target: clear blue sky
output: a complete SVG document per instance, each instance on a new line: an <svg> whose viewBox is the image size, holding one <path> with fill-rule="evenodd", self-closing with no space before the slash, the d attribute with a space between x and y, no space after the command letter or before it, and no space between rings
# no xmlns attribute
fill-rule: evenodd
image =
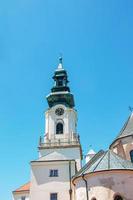
<svg viewBox="0 0 133 200"><path fill-rule="evenodd" d="M102 148L107 149L112 140L115 138L129 114L128 107L129 105L133 106L133 55L133 0L117 0L48 0L1 0L0 3L0 134L0 150L1 154L0 179L1 200L11 200L11 191L29 180L30 176L30 167L29 162L38 156L37 149L39 137L44 131L44 112L47 108L47 104L45 97L50 91L53 83L51 78L57 66L59 53L62 52L64 59L64 66L68 71L71 89L75 96L76 107L78 111L78 131L81 137L81 141L83 146L84 154L88 151L90 144L97 151Z"/></svg>

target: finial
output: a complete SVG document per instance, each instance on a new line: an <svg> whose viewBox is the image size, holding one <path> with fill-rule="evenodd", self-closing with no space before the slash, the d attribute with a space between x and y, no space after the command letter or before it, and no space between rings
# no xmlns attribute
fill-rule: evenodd
<svg viewBox="0 0 133 200"><path fill-rule="evenodd" d="M64 69L63 68L63 64L62 66L63 62L62 54L60 54L59 61L58 70Z"/></svg>
<svg viewBox="0 0 133 200"><path fill-rule="evenodd" d="M133 107L129 106L129 111L133 112Z"/></svg>
<svg viewBox="0 0 133 200"><path fill-rule="evenodd" d="M59 63L62 64L63 59L61 54L59 58Z"/></svg>

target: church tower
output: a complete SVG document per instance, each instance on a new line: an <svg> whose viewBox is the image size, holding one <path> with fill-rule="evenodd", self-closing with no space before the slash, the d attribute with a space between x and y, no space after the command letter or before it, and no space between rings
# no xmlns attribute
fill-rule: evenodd
<svg viewBox="0 0 133 200"><path fill-rule="evenodd" d="M30 200L37 200L35 199L44 200L44 199L51 200L71 200L72 198L71 178L81 167L82 152L79 137L77 133L77 111L75 110L74 97L70 90L68 85L69 81L68 80L67 71L63 68L62 59L60 57L58 66L54 73L53 80L54 78L54 85L51 90L51 93L47 96L48 108L45 113L45 133L43 137L44 138L40 138L39 145L39 159L31 162L31 179Z"/></svg>

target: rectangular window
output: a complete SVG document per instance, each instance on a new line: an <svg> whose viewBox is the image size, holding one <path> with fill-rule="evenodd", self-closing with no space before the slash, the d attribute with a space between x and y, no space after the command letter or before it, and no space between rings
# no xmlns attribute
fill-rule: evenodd
<svg viewBox="0 0 133 200"><path fill-rule="evenodd" d="M50 172L49 176L52 177L58 177L58 170L50 170Z"/></svg>
<svg viewBox="0 0 133 200"><path fill-rule="evenodd" d="M58 81L58 86L63 86L63 81L61 80Z"/></svg>
<svg viewBox="0 0 133 200"><path fill-rule="evenodd" d="M21 200L26 200L26 197L24 195L22 198L21 196Z"/></svg>
<svg viewBox="0 0 133 200"><path fill-rule="evenodd" d="M50 200L57 200L57 193L51 193L50 196Z"/></svg>

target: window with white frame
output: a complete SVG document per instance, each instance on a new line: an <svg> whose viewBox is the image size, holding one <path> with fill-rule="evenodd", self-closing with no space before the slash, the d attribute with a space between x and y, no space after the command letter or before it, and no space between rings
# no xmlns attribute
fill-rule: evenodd
<svg viewBox="0 0 133 200"><path fill-rule="evenodd" d="M58 177L58 170L56 169L50 169L49 174L50 177Z"/></svg>
<svg viewBox="0 0 133 200"><path fill-rule="evenodd" d="M50 200L57 200L57 193L51 193L50 196Z"/></svg>

